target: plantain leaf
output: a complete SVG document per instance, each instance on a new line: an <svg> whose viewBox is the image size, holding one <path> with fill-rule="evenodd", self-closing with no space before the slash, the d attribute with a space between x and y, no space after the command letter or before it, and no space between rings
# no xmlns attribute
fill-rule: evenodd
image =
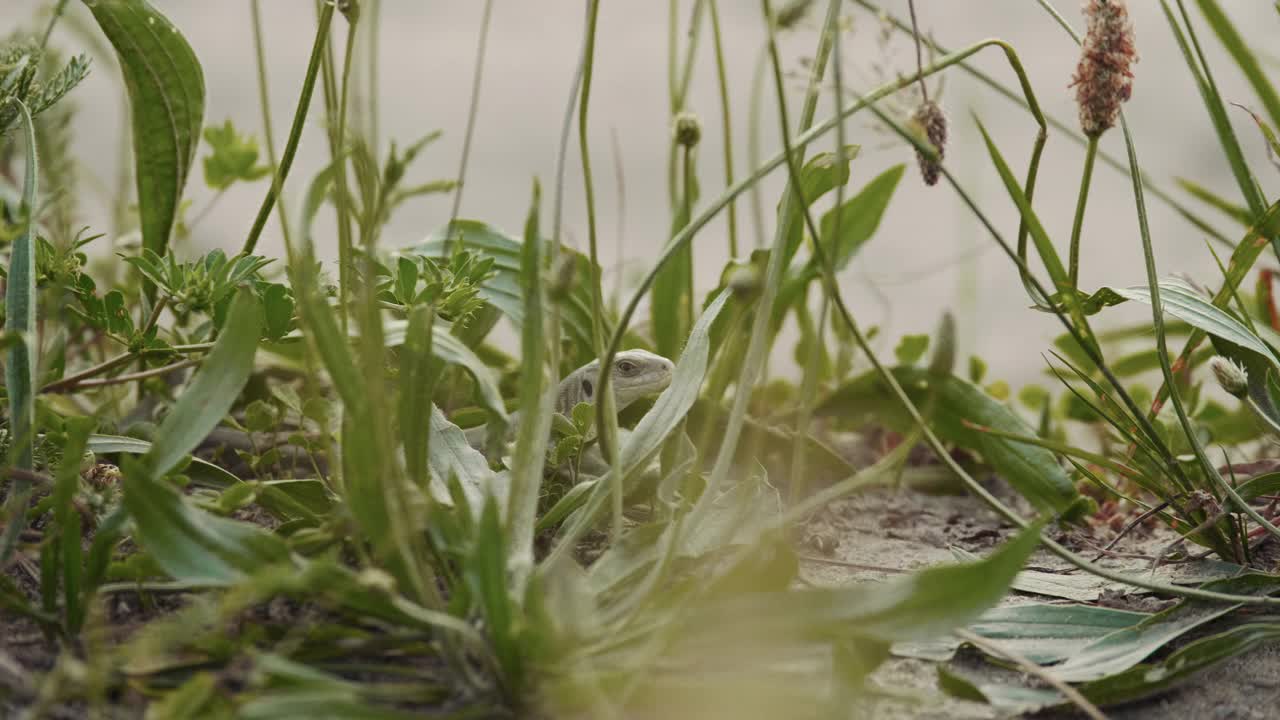
<svg viewBox="0 0 1280 720"><path fill-rule="evenodd" d="M1240 605L1184 600L1173 607L1163 611L1132 627L1116 631L1086 646L1055 668L1055 675L1068 682L1081 682L1098 680L1132 668L1156 651L1192 630L1229 613ZM1207 583L1202 588L1219 592L1246 595L1268 595L1280 589L1280 579L1273 576L1252 573L1236 577Z"/></svg>
<svg viewBox="0 0 1280 720"><path fill-rule="evenodd" d="M997 437L980 429L986 427L1022 435L1036 435L1034 429L1004 405L972 383L953 375L938 377L924 368L902 366L890 370L912 400L932 409L926 415L932 429L944 440L978 452L993 469L1038 509L1072 521L1087 510L1087 501L1080 495L1053 453L1046 449ZM876 421L906 432L913 424L875 372L868 372L847 382L822 401L814 411L821 416L838 416L842 421L855 425Z"/></svg>
<svg viewBox="0 0 1280 720"><path fill-rule="evenodd" d="M1041 603L1031 603L1009 607L998 607L987 611L967 628L975 634L998 642L1003 647L1017 652L1028 659L1041 665L1059 662L1071 656L1090 643L1118 630L1130 627L1148 618L1149 614L1081 604L1064 605ZM895 643L891 650L895 655L939 661L949 660L963 641L955 637L915 643Z"/></svg>
<svg viewBox="0 0 1280 720"><path fill-rule="evenodd" d="M857 252L875 233L897 186L905 170L905 165L901 164L892 167L871 180L853 197L849 199L839 208L835 208L824 214L819 224L819 230L823 240L827 245L836 270L843 270ZM819 263L816 258L811 258L809 264L820 271ZM834 237L837 226L837 218L839 235Z"/></svg>
<svg viewBox="0 0 1280 720"><path fill-rule="evenodd" d="M143 247L165 256L185 184L199 144L205 101L205 83L201 66L194 52L176 27L146 0L86 0L86 4L116 52L130 100L136 178Z"/></svg>

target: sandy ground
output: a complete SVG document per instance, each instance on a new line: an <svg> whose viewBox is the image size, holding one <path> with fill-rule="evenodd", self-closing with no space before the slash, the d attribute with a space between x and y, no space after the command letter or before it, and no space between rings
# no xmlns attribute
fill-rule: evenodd
<svg viewBox="0 0 1280 720"><path fill-rule="evenodd" d="M931 495L900 489L882 488L834 503L810 522L808 558L802 565L802 577L817 585L840 585L862 580L889 578L897 570L911 571L955 559L951 546L981 554L1013 534L1013 529L973 496ZM1250 720L1275 717L1280 699L1280 644L1273 644L1230 659L1200 673L1184 685L1158 698L1106 710L1107 717L1128 719L1170 717L1222 720ZM933 663L909 658L892 658L872 678L883 687L915 690L921 695L913 702L882 701L870 717L907 720L980 720L1019 717L982 704L956 700L938 690ZM1106 599L1134 610L1157 611L1166 603L1141 593L1115 595L1115 588L1100 580L1095 586L1085 581L1082 598ZM1122 541L1114 551L1134 555L1155 554L1176 536L1165 530L1153 527ZM1033 681L974 659L964 662L964 670L975 677L1017 679L1035 686ZM1065 562L1042 550L1032 556L1027 567L1059 572L1072 570ZM1102 559L1101 564L1114 569L1143 573L1151 568L1146 559ZM1193 568L1170 565L1159 568L1153 576L1168 581L1187 581L1198 571ZM1087 543L1106 544L1112 532L1104 528L1093 535L1087 533L1061 538L1081 550ZM1070 601L1014 591L1001 604ZM1045 717L1085 717L1081 713L1041 713Z"/></svg>

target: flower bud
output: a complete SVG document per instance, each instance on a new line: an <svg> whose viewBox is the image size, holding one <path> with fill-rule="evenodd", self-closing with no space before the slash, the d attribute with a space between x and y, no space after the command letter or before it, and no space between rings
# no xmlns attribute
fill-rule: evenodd
<svg viewBox="0 0 1280 720"><path fill-rule="evenodd" d="M1239 398L1244 397L1247 392L1248 380L1247 373L1243 367L1222 356L1215 356L1208 361L1208 365L1219 385L1228 393Z"/></svg>
<svg viewBox="0 0 1280 720"><path fill-rule="evenodd" d="M677 115L674 122L674 134L677 144L691 149L699 143L701 136L701 125L695 114L685 112Z"/></svg>

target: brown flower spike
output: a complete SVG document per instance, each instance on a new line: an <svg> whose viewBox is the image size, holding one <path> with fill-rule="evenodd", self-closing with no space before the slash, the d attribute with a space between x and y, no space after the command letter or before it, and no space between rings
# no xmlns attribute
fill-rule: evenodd
<svg viewBox="0 0 1280 720"><path fill-rule="evenodd" d="M947 135L947 118L936 102L925 100L913 114L912 120L923 132L934 148L937 158L931 158L917 150L917 156L924 181L929 187L935 185L939 180Z"/></svg>
<svg viewBox="0 0 1280 720"><path fill-rule="evenodd" d="M1083 8L1088 28L1082 46L1081 58L1071 85L1075 87L1082 130L1089 137L1096 138L1114 125L1118 116L1121 104L1129 99L1132 91L1133 73L1130 66L1137 61L1134 32L1123 0L1088 0Z"/></svg>

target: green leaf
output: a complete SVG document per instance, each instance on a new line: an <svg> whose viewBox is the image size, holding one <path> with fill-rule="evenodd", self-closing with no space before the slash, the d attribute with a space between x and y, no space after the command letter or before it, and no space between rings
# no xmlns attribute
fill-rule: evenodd
<svg viewBox="0 0 1280 720"><path fill-rule="evenodd" d="M17 105L25 126L26 156L21 213L23 217L22 231L12 243L5 292L5 333L21 340L9 344L5 366L5 383L8 397L11 445L10 456L4 459L4 463L24 470L32 467L36 431L35 398L38 365L36 272L34 243L37 211L39 166L35 130L27 107L18 101ZM29 497L29 481L13 480L7 495L4 518L6 525L0 544L0 566L5 566L26 524L24 515Z"/></svg>
<svg viewBox="0 0 1280 720"><path fill-rule="evenodd" d="M824 214L819 223L819 231L830 252L836 271L844 269L857 252L875 233L897 186L905 170L905 165L899 164L882 173L866 184L858 194L848 200L839 208L833 209ZM836 227L837 217L839 221L839 237L833 237ZM816 268L820 269L815 257L808 262Z"/></svg>
<svg viewBox="0 0 1280 720"><path fill-rule="evenodd" d="M1252 173L1228 116L1225 105L1203 55L1194 27L1179 0L1178 5L1187 24L1185 33L1175 18L1168 4L1162 3L1167 21L1200 93L1202 102L1214 127L1222 152L1251 213L1259 217L1264 211L1266 202Z"/></svg>
<svg viewBox="0 0 1280 720"><path fill-rule="evenodd" d="M1167 278L1159 282L1161 301L1165 312L1209 334L1254 352L1275 363L1275 356L1261 340L1241 322L1203 298L1197 290L1182 280L1175 278ZM1125 299L1151 304L1150 292L1144 285L1112 290Z"/></svg>
<svg viewBox="0 0 1280 720"><path fill-rule="evenodd" d="M902 337L894 351L896 357L900 365L914 365L924 354L927 350L930 342L930 337L926 334L919 334L915 335L906 335Z"/></svg>
<svg viewBox="0 0 1280 720"><path fill-rule="evenodd" d="M1246 227L1250 225L1252 220L1252 214L1248 209L1226 199L1193 181L1183 178L1176 178L1175 182L1184 190L1197 199L1227 216Z"/></svg>
<svg viewBox="0 0 1280 720"><path fill-rule="evenodd" d="M521 242L490 225L470 220L456 220L452 225L452 233L462 246L494 261L495 276L486 281L479 290L480 298L502 311L518 329L524 324L524 311L521 286ZM569 292L557 300L566 350L564 361L575 368L593 359L591 299L591 279L599 276L599 269L593 269L589 259L584 254L562 247L561 253L573 266L573 283ZM455 243L449 241L449 226L436 231L423 242L405 249L404 253L414 253L447 260L446 247L452 248ZM612 333L612 320L605 317L605 335ZM542 252L544 268L549 270L549 252Z"/></svg>
<svg viewBox="0 0 1280 720"><path fill-rule="evenodd" d="M261 304L247 287L238 291L232 304L227 324L201 369L157 430L150 450L143 462L153 475L162 476L200 444L228 413L251 374L263 324Z"/></svg>
<svg viewBox="0 0 1280 720"><path fill-rule="evenodd" d="M81 518L72 503L80 481L80 471L89 436L96 422L93 418L68 418L66 429L67 439L62 450L62 458L55 479L53 495L53 510L55 523L61 532L60 542L55 546L60 549L63 598L66 626L72 633L79 629L83 616L83 609L81 605L82 551Z"/></svg>
<svg viewBox="0 0 1280 720"><path fill-rule="evenodd" d="M1172 641L1192 630L1229 613L1240 606L1200 601L1184 600L1173 607L1159 613L1139 624L1110 634L1088 645L1059 665L1055 666L1055 675L1068 682L1081 682L1097 680L1129 669ZM1280 589L1280 579L1273 576L1253 573L1233 578L1211 582L1204 585L1203 589L1226 593L1248 595L1266 595Z"/></svg>
<svg viewBox="0 0 1280 720"><path fill-rule="evenodd" d="M996 437L977 428L986 427L1021 435L1035 435L1035 430L1006 406L970 382L954 376L937 377L924 368L898 367L890 370L913 401L921 405L931 403L931 410L926 418L934 432L945 441L979 452L995 471L1038 509L1071 520L1086 510L1086 505L1052 452L1043 448ZM885 423L901 431L907 431L914 425L876 373L869 372L846 383L821 402L814 412L820 415L833 415L853 425L875 422Z"/></svg>
<svg viewBox="0 0 1280 720"><path fill-rule="evenodd" d="M410 314L404 345L400 353L400 393L399 406L401 439L409 478L422 487L429 483L430 414L421 412L423 408L430 407L436 386L442 373L443 363L432 361L433 328L435 317L433 307L414 307ZM416 264L410 263L415 269L414 285L416 283Z"/></svg>
<svg viewBox="0 0 1280 720"><path fill-rule="evenodd" d="M543 311L545 300L541 255L542 245L539 232L540 186L535 179L532 188L532 198L526 222L522 256L522 283L525 318L521 328L522 365L519 380L520 420L517 432L514 463L510 476L510 493L504 510L512 565L533 564L533 540L546 446L553 412L554 391L548 390L558 379L548 377L546 357L548 339L544 336Z"/></svg>
<svg viewBox="0 0 1280 720"><path fill-rule="evenodd" d="M288 561L289 550L280 538L256 526L214 516L195 508L172 486L157 479L152 470L156 462L125 457L122 463L124 475L124 503L136 528L135 537L166 573L177 580L205 583L217 586L231 585L264 566Z"/></svg>
<svg viewBox="0 0 1280 720"><path fill-rule="evenodd" d="M1235 61L1261 101L1273 123L1280 126L1280 95L1244 39L1222 9L1217 0L1197 0L1197 4L1214 32Z"/></svg>
<svg viewBox="0 0 1280 720"><path fill-rule="evenodd" d="M465 434L458 426L450 422L439 408L432 404L430 423L430 450L429 460L432 479L431 489L433 498L446 505L452 504L446 483L452 478L456 478L472 511L477 517L483 506L485 494L496 492L494 474L483 455L468 444Z"/></svg>
<svg viewBox="0 0 1280 720"><path fill-rule="evenodd" d="M1155 695L1183 682L1196 673L1223 660L1240 655L1263 643L1273 643L1280 638L1280 623L1251 623L1232 628L1224 632L1197 640L1181 648L1159 662L1138 665L1128 670L1084 685L1079 688L1086 698L1099 705L1109 705L1137 700Z"/></svg>
<svg viewBox="0 0 1280 720"><path fill-rule="evenodd" d="M195 53L175 26L145 0L86 0L86 4L116 52L130 100L138 202L141 216L143 247L165 256L185 184L197 150L203 118L206 92L203 72Z"/></svg>
<svg viewBox="0 0 1280 720"><path fill-rule="evenodd" d="M1090 643L1115 631L1131 627L1149 617L1148 613L1133 612L1109 608L1075 604L1069 605L1031 603L1009 607L997 607L987 611L967 628L972 632L992 640L1038 664L1045 665L1059 662L1071 656ZM916 643L895 643L891 650L895 655L941 661L949 660L962 641L953 637Z"/></svg>
<svg viewBox="0 0 1280 720"><path fill-rule="evenodd" d="M849 181L851 161L860 153L860 145L846 146L842 155L832 152L819 153L806 162L799 172L800 187L804 200L811 206L827 193L839 186L845 185ZM804 230L802 213L791 214L786 232L786 243L784 253L784 267L788 266L791 260L799 249ZM777 213L781 213L785 203L780 200Z"/></svg>
<svg viewBox="0 0 1280 720"><path fill-rule="evenodd" d="M203 136L213 152L203 158L203 167L205 182L210 188L221 191L238 181L249 182L255 181L270 174L271 167L257 164L259 150L253 137L240 135L229 118L222 126L209 126L204 131Z"/></svg>

